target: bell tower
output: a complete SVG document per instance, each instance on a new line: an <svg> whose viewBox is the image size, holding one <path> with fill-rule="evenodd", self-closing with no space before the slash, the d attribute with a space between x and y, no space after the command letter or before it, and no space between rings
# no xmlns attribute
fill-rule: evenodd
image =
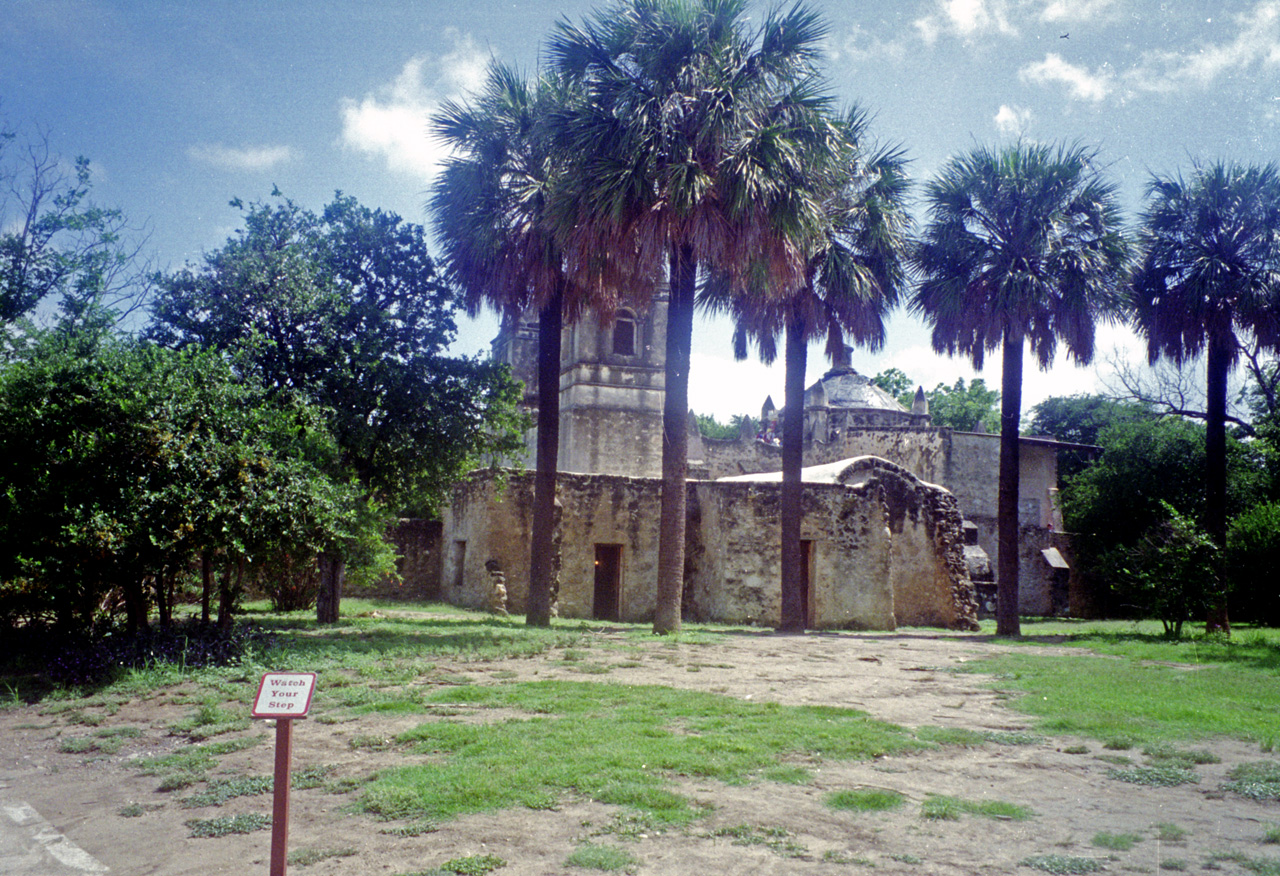
<svg viewBox="0 0 1280 876"><path fill-rule="evenodd" d="M620 307L608 322L589 312L576 323L565 328L562 337L560 389L560 428L559 467L563 471L645 477L661 477L667 298L659 294L645 309Z"/></svg>

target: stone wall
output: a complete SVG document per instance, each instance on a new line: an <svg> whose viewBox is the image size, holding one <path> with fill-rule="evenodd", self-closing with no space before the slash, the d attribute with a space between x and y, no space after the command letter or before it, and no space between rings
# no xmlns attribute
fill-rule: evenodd
<svg viewBox="0 0 1280 876"><path fill-rule="evenodd" d="M988 553L994 568L999 558L996 531L998 504L999 435L966 433L939 428L885 427L847 429L830 443L812 442L805 445L805 466L814 466L862 456L873 456L892 461L925 482L941 485L953 493L963 517L977 524L979 545ZM1021 611L1031 614L1049 613L1051 606L1052 571L1041 554L1055 525L1060 529L1060 516L1055 506L1057 471L1056 448L1052 442L1026 437L1020 441L1020 487L1019 520L1022 537L1019 583ZM715 478L781 470L780 448L761 441L742 439L702 439L705 476Z"/></svg>
<svg viewBox="0 0 1280 876"><path fill-rule="evenodd" d="M901 622L972 629L976 608L964 565L960 518L952 496L880 460L855 483L805 485L802 537L811 543L810 627L892 629ZM780 613L779 483L690 481L686 578L686 615L701 620L777 625ZM594 617L596 546L619 546L621 565L618 617L629 622L650 621L655 609L660 481L603 475L560 474L558 483L559 611L565 617ZM444 520L443 599L477 609L486 606L490 563L496 563L505 574L511 612L526 610L532 475L509 475L502 486L490 473L476 473L456 487Z"/></svg>
<svg viewBox="0 0 1280 876"><path fill-rule="evenodd" d="M590 617L594 616L595 545L621 545L620 619L639 622L653 618L657 571L657 527L660 480L560 473L557 488L557 541L560 546L558 609L563 617ZM510 474L501 480L486 472L473 474L454 487L443 522L445 557L442 570L442 598L452 603L475 608L486 607L490 576L485 564L495 561L504 573L510 612L525 613L528 595L533 479L532 473Z"/></svg>

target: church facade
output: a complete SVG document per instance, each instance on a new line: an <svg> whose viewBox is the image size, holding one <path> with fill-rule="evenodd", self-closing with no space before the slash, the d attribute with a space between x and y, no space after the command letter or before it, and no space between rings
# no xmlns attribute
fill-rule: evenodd
<svg viewBox="0 0 1280 876"><path fill-rule="evenodd" d="M805 392L804 554L806 625L815 628L891 629L907 623L974 629L979 599L989 601L995 591L982 572L994 567L998 436L955 432L930 426L927 409L908 410L845 364L830 370ZM666 303L660 297L648 311L622 310L606 325L589 316L565 329L562 337L560 459L557 495L558 605L561 615L639 621L651 619L655 597ZM778 514L780 449L768 433L718 440L701 438L691 413L684 607L689 619L776 624L780 612ZM521 610L527 593L532 476L513 473L501 481L479 472L456 487L444 516L441 596L459 604L483 607L494 568L500 570L513 610ZM1056 482L1056 443L1045 439L1022 440L1020 599L1022 612L1047 614L1065 609L1064 582L1045 557L1060 529L1052 497ZM536 321L504 324L493 350L525 383L525 404L536 405ZM761 414L766 426L779 415L767 399Z"/></svg>

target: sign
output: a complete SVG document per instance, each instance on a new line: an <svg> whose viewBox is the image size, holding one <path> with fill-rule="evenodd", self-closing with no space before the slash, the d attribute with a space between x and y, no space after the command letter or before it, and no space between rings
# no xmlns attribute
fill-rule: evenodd
<svg viewBox="0 0 1280 876"><path fill-rule="evenodd" d="M315 689L316 673L294 673L283 672L263 674L250 716L256 719L294 719L306 717Z"/></svg>

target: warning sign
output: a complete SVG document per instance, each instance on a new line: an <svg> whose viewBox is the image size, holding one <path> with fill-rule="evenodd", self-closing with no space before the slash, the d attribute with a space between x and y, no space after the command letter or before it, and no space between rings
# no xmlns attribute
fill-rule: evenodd
<svg viewBox="0 0 1280 876"><path fill-rule="evenodd" d="M305 718L309 710L316 683L316 673L265 673L262 678L253 706L251 714L253 718L267 719L271 718L284 719Z"/></svg>

